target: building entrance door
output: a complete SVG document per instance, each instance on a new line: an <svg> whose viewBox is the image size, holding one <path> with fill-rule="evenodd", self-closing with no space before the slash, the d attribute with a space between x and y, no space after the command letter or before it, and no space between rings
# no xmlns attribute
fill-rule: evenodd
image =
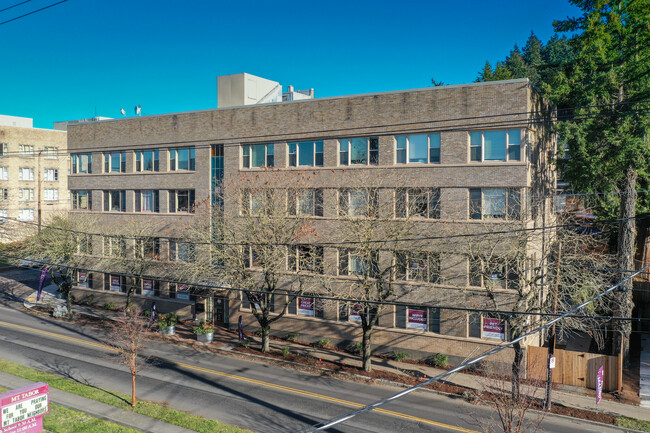
<svg viewBox="0 0 650 433"><path fill-rule="evenodd" d="M215 322L219 324L228 324L228 320L227 305L228 305L227 298L215 297Z"/></svg>

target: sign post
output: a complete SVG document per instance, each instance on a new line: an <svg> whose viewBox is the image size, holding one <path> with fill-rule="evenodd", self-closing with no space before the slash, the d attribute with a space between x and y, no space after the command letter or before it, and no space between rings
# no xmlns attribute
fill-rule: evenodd
<svg viewBox="0 0 650 433"><path fill-rule="evenodd" d="M45 383L40 382L27 386L0 394L0 433L37 433L43 431L43 415L49 412L49 386Z"/></svg>

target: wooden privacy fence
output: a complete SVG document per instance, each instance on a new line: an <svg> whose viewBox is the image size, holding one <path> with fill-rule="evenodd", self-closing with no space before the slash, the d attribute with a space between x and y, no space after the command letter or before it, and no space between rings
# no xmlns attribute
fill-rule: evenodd
<svg viewBox="0 0 650 433"><path fill-rule="evenodd" d="M604 380L603 389L607 391L618 391L618 357L582 352L577 352L555 349L555 356L556 360L555 367L552 371L552 382L576 386L580 386L596 390L596 378L597 372L601 365L604 367ZM527 349L528 353L527 366L527 378L546 382L546 372L548 348L529 346Z"/></svg>

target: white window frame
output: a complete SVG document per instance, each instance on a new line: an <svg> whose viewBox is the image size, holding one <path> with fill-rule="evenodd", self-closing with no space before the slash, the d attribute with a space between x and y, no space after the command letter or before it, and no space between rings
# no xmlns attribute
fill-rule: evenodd
<svg viewBox="0 0 650 433"><path fill-rule="evenodd" d="M22 157L26 157L33 158L35 153L34 152L34 145L30 145L20 144L19 147L19 156Z"/></svg>
<svg viewBox="0 0 650 433"><path fill-rule="evenodd" d="M323 217L323 189L292 189L287 191L287 204L288 214L293 216L297 215L302 216L316 216ZM311 213L304 212L307 208L304 203L308 201L308 206L311 207Z"/></svg>
<svg viewBox="0 0 650 433"><path fill-rule="evenodd" d="M53 182L58 181L58 169L57 169L48 168L44 169L44 181Z"/></svg>
<svg viewBox="0 0 650 433"><path fill-rule="evenodd" d="M0 223L1 223L5 222L8 218L9 217L7 209L0 209Z"/></svg>
<svg viewBox="0 0 650 433"><path fill-rule="evenodd" d="M34 179L34 168L30 167L22 167L20 168L19 169L19 181L33 181Z"/></svg>
<svg viewBox="0 0 650 433"><path fill-rule="evenodd" d="M44 154L45 154L44 158L47 159L57 159L58 157L58 147L47 146L45 147L44 148Z"/></svg>
<svg viewBox="0 0 650 433"><path fill-rule="evenodd" d="M469 216L470 220L508 220L513 221L523 219L523 194L526 191L518 188L469 188ZM486 195L494 197L497 191L503 191L503 195L505 201L502 213L487 213L486 202ZM477 191L480 191L480 205L477 205L478 200Z"/></svg>
<svg viewBox="0 0 650 433"><path fill-rule="evenodd" d="M257 144L246 144L241 146L242 158L242 169L254 169L264 167L269 168L275 166L274 149L274 143L261 143ZM264 164L257 166L253 166L252 155L254 146L265 146L265 160Z"/></svg>
<svg viewBox="0 0 650 433"><path fill-rule="evenodd" d="M468 137L470 153L470 162L483 162L487 161L492 162L522 162L523 146L522 128L514 128L512 129L478 130L468 132ZM505 148L505 158L485 159L485 132L505 132L506 137ZM516 133L519 137L519 143L515 143L511 141L511 134L515 135L514 131L518 131ZM519 159L511 159L511 150L514 152L518 147ZM480 144L477 145L476 138L480 133Z"/></svg>
<svg viewBox="0 0 650 433"><path fill-rule="evenodd" d="M363 166L372 165L379 165L379 137L358 137L356 138L349 138L339 139L338 156L339 154L338 162L339 166L350 166L359 165ZM362 163L358 162L353 162L352 157L352 140L364 140L366 144L365 149L366 155L365 162Z"/></svg>
<svg viewBox="0 0 650 433"><path fill-rule="evenodd" d="M44 201L58 201L59 199L59 190L57 189L45 189L44 192Z"/></svg>
<svg viewBox="0 0 650 433"><path fill-rule="evenodd" d="M34 201L34 188L19 188L19 201L23 202Z"/></svg>
<svg viewBox="0 0 650 433"><path fill-rule="evenodd" d="M18 220L21 221L32 221L35 219L34 214L35 216L34 209L26 208L20 208L19 211Z"/></svg>
<svg viewBox="0 0 650 433"><path fill-rule="evenodd" d="M317 140L313 141L309 141L291 142L287 143L287 155L288 153L287 164L290 167L320 167L324 166L324 142L321 140ZM301 150L301 146L305 151L305 148L310 146L312 150L307 152L311 155L311 164L300 164Z"/></svg>
<svg viewBox="0 0 650 433"><path fill-rule="evenodd" d="M8 152L8 143L0 143L0 158L3 157L7 156Z"/></svg>
<svg viewBox="0 0 650 433"><path fill-rule="evenodd" d="M9 180L8 173L8 167L0 167L0 180Z"/></svg>
<svg viewBox="0 0 650 433"><path fill-rule="evenodd" d="M395 136L395 164L441 164L441 133L430 133L428 134L420 134L398 135ZM427 140L427 152L425 161L411 161L410 153L411 151L411 143L412 137L418 137L421 136L426 136Z"/></svg>

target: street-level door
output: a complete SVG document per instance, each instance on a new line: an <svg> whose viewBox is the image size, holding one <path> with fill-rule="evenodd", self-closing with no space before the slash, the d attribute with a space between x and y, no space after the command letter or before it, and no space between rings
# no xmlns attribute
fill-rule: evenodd
<svg viewBox="0 0 650 433"><path fill-rule="evenodd" d="M224 297L214 297L215 303L214 307L215 317L215 322L218 324L224 324L222 325L228 324L228 312L227 307L228 303L228 299Z"/></svg>

